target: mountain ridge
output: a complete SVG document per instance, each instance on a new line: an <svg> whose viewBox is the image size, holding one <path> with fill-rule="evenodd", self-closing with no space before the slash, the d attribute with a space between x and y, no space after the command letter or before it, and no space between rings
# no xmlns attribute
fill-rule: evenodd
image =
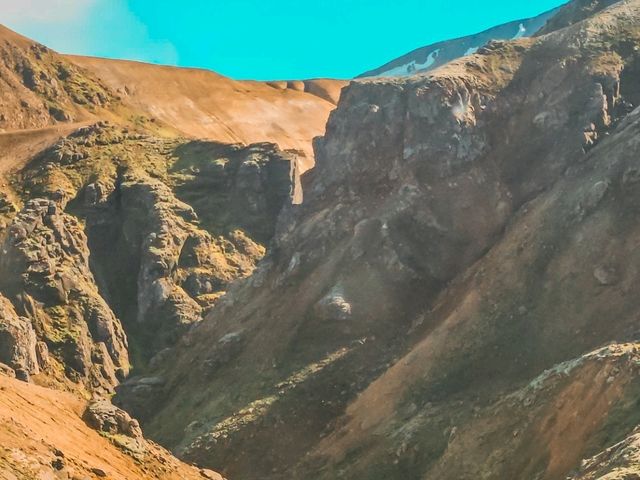
<svg viewBox="0 0 640 480"><path fill-rule="evenodd" d="M360 74L355 78L363 78L381 76L398 76L409 75L422 72L427 72L458 58L472 54L476 52L492 40L512 40L523 37L535 35L546 23L550 19L564 7L561 6L530 18L516 20L492 27L478 33L457 38L440 41L423 47L419 47L402 56L390 61L379 67Z"/></svg>

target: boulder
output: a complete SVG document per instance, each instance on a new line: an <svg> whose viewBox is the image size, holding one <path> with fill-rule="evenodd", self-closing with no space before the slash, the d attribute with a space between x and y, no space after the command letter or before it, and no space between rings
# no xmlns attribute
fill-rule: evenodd
<svg viewBox="0 0 640 480"><path fill-rule="evenodd" d="M88 425L96 430L114 435L119 434L138 439L141 439L143 435L138 421L134 419L126 412L115 406L107 400L99 400L90 404L84 413L83 418Z"/></svg>
<svg viewBox="0 0 640 480"><path fill-rule="evenodd" d="M331 291L316 304L315 310L319 317L324 320L337 320L341 321L348 320L352 314L352 306L346 299L343 290L340 286L335 286Z"/></svg>

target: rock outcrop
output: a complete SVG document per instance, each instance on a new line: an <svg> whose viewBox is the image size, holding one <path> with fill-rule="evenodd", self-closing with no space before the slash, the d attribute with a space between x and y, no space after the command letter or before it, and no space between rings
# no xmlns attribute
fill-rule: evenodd
<svg viewBox="0 0 640 480"><path fill-rule="evenodd" d="M36 199L28 202L9 227L0 254L0 289L25 319L20 320L24 326L20 335L19 348L31 359L23 366L32 373L37 373L36 352L40 351L41 363L48 363L48 351L53 355L57 365L44 365L54 377L58 368L72 381L83 383L88 389L103 389L109 392L128 373L129 364L127 340L122 326L98 291L89 263L89 251L86 237L80 224L75 218L62 212L63 203L42 199ZM36 350L36 336L46 344ZM13 309L8 302L4 302L8 313ZM10 348L11 342L2 342L3 347Z"/></svg>
<svg viewBox="0 0 640 480"><path fill-rule="evenodd" d="M23 376L26 375L39 373L40 367L37 352L37 338L30 319L18 316L12 304L4 297L0 295L0 362L10 367L15 371L21 371Z"/></svg>
<svg viewBox="0 0 640 480"><path fill-rule="evenodd" d="M121 434L133 438L138 439L142 438L142 431L137 420L131 418L128 413L116 407L108 401L104 400L100 400L89 404L84 414L83 418L88 425L98 431L114 435Z"/></svg>
<svg viewBox="0 0 640 480"><path fill-rule="evenodd" d="M90 390L98 388L110 390L129 372L128 343L121 322L133 337L134 354L144 363L161 359L156 354L171 346L213 306L235 280L249 275L264 254L266 245L274 235L279 212L294 201L299 183L295 154L281 152L271 143L244 147L156 138L103 122L80 128L44 151L18 175L17 190L26 203L8 228L0 260L0 289L13 303L18 312L34 325L43 358L50 352L54 362L47 362L46 375L79 381ZM13 367L14 360L8 358L3 361Z"/></svg>

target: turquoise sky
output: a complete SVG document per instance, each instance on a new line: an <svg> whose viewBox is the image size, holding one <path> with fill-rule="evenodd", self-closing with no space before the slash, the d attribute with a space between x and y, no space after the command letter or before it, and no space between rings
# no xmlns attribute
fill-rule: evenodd
<svg viewBox="0 0 640 480"><path fill-rule="evenodd" d="M323 77L348 78L380 65L415 48L441 40L474 33L504 22L536 15L564 3L560 0L394 0L276 0L0 0L0 22L55 49L67 53L123 58L184 66L205 67L235 78L270 79L289 79Z"/></svg>

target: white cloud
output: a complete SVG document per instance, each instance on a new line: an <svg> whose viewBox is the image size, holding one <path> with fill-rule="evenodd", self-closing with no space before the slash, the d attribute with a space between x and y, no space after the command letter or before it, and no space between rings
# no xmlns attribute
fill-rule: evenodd
<svg viewBox="0 0 640 480"><path fill-rule="evenodd" d="M151 36L146 25L131 12L126 4L126 0L98 0L92 9L91 31L88 36L92 39L89 45L97 53L103 55L116 56L127 59L174 65L178 63L178 54L172 43L165 39L156 39Z"/></svg>
<svg viewBox="0 0 640 480"><path fill-rule="evenodd" d="M60 52L84 55L103 56L175 65L178 61L178 54L172 43L165 39L152 38L146 25L129 10L126 0L0 0L0 22L24 35L32 38Z"/></svg>
<svg viewBox="0 0 640 480"><path fill-rule="evenodd" d="M0 22L9 25L27 25L31 23L48 23L61 22L80 19L85 17L90 9L96 4L98 0L0 0Z"/></svg>

